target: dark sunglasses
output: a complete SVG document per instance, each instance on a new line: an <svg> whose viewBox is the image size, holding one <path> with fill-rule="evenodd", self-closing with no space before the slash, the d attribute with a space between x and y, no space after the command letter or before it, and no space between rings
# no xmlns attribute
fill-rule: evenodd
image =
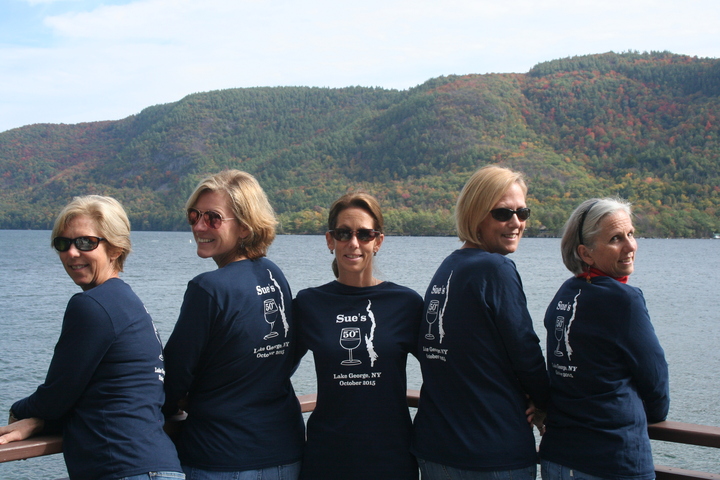
<svg viewBox="0 0 720 480"><path fill-rule="evenodd" d="M101 241L107 241L103 238L94 236L82 236L74 238L60 237L55 237L53 240L53 247L59 252L64 252L68 251L73 243L78 251L91 251L97 248Z"/></svg>
<svg viewBox="0 0 720 480"><path fill-rule="evenodd" d="M360 242L367 242L373 240L382 233L372 229L363 229L353 230L341 228L339 229L329 230L328 233L330 233L335 240L345 242L350 241L354 234Z"/></svg>
<svg viewBox="0 0 720 480"><path fill-rule="evenodd" d="M232 220L236 220L236 218L223 218L221 214L212 210L202 212L194 208L189 208L187 211L187 218L188 222L191 226L196 224L200 219L202 217L208 226L214 229L219 229L224 221Z"/></svg>
<svg viewBox="0 0 720 480"><path fill-rule="evenodd" d="M529 208L521 208L516 210L512 210L508 208L498 208L490 211L490 213L494 219L501 222L505 222L511 219L515 213L520 221L525 221L529 218L531 211Z"/></svg>

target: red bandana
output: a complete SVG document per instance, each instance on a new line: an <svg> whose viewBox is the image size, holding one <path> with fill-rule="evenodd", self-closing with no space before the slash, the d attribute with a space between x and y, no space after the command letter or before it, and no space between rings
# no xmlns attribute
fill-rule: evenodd
<svg viewBox="0 0 720 480"><path fill-rule="evenodd" d="M589 271L585 272L581 274L577 275L577 278L582 278L587 279L589 283L591 279L595 277L602 276L610 277L610 276L603 272L593 267L590 267ZM629 276L624 276L620 277L611 277L618 281L625 284L627 283Z"/></svg>

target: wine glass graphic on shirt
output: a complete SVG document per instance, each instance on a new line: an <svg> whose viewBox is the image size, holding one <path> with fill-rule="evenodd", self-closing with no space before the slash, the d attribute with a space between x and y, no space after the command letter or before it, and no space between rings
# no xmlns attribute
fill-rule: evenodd
<svg viewBox="0 0 720 480"><path fill-rule="evenodd" d="M352 350L357 348L361 343L361 333L360 328L354 327L348 327L346 328L342 328L340 336L340 345L349 352L349 358L341 362L342 365L358 365L362 363L359 359L353 359Z"/></svg>
<svg viewBox="0 0 720 480"><path fill-rule="evenodd" d="M274 325L279 311L276 303L274 299L268 299L264 301L264 316L265 320L270 326L270 333L269 333L263 337L266 340L278 336L277 332L273 331Z"/></svg>
<svg viewBox="0 0 720 480"><path fill-rule="evenodd" d="M439 300L431 300L428 306L426 313L426 320L429 325L428 333L424 337L429 340L434 340L435 336L431 332L432 324L437 320L439 308Z"/></svg>
<svg viewBox="0 0 720 480"><path fill-rule="evenodd" d="M554 355L558 357L564 356L563 352L560 349L560 343L563 337L564 333L564 323L565 319L561 316L557 316L555 324L555 337L558 342L556 349L554 351Z"/></svg>

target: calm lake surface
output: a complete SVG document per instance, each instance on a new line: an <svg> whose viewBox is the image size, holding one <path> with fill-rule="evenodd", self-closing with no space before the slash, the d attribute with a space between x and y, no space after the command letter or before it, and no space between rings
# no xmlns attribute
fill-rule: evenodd
<svg viewBox="0 0 720 480"><path fill-rule="evenodd" d="M671 384L670 420L708 425L720 426L720 419L714 410L720 397L720 326L718 322L720 298L716 291L720 283L720 240L684 240L640 239L635 271L628 282L643 289L654 325L670 366ZM13 402L32 393L43 380L60 330L62 318L68 299L79 290L68 277L50 246L49 231L0 231L0 327L0 412L7 412ZM122 277L146 304L164 341L169 337L177 317L187 282L196 274L216 268L214 262L198 258L190 232L134 232L133 252L129 257ZM379 277L413 288L423 295L433 273L445 256L461 245L455 237L391 237L386 238L376 260ZM544 347L545 332L542 322L547 304L563 281L570 276L560 258L559 239L523 239L518 251L510 256L515 262L522 277L535 327ZM279 236L267 256L283 269L293 292L333 280L330 264L332 259L322 236ZM720 474L720 456L717 449L675 445L653 441L655 464ZM61 454L24 461L0 464L0 478L7 480L38 479L55 479L67 476ZM310 356L306 356L292 380L298 394L315 393L314 369ZM417 361L413 357L408 366L408 388L420 389L422 381Z"/></svg>

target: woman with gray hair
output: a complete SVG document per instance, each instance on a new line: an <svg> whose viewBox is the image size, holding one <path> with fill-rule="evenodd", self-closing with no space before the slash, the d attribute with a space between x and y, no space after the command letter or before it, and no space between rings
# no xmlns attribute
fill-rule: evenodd
<svg viewBox="0 0 720 480"><path fill-rule="evenodd" d="M637 246L629 202L613 198L586 200L572 213L565 226L561 246L563 262L574 275L562 285L547 309L545 320L547 332L547 359L551 390L551 399L546 420L546 428L540 447L542 480L619 479L649 480L655 476L647 423L666 419L669 407L668 366L651 323L642 292L638 288L627 285L628 277L633 271Z"/></svg>
<svg viewBox="0 0 720 480"><path fill-rule="evenodd" d="M15 403L10 412L10 425L0 428L0 444L20 440L41 431L63 431L63 453L70 478L97 479L167 480L184 478L174 445L163 430L162 404L164 399L162 346L150 316L139 298L119 276L130 249L130 223L120 203L109 197L90 195L76 198L63 209L56 220L51 236L51 242L68 275L83 291L74 295L67 304L61 331L45 381L32 395Z"/></svg>

